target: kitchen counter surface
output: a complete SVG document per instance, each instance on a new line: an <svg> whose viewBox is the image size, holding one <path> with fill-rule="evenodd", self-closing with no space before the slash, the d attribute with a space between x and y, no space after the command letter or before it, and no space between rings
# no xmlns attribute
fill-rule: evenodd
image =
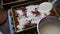
<svg viewBox="0 0 60 34"><path fill-rule="evenodd" d="M0 27L1 32L4 34L10 34L9 24L8 17L4 24L3 23Z"/></svg>
<svg viewBox="0 0 60 34"><path fill-rule="evenodd" d="M10 28L9 28L9 20L8 20L8 17L4 24L0 26L0 31L3 32L3 34L10 34ZM36 27L35 30L31 30L27 33L27 31L23 33L22 34L26 33L26 34L32 34L33 33L33 34L36 34L37 33ZM59 4L60 0L58 1ZM58 10L59 11L58 13L60 14L59 12L60 12L59 10ZM35 33L33 33L35 31ZM30 31L32 31L30 32ZM21 34L21 33L20 33Z"/></svg>

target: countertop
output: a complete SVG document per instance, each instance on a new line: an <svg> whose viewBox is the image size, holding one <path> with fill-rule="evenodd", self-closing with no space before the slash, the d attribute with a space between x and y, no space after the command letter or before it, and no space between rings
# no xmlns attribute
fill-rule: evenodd
<svg viewBox="0 0 60 34"><path fill-rule="evenodd" d="M8 17L4 24L0 26L1 33L2 31L3 33L4 34L10 34L9 22ZM34 31L36 32L34 33L33 34L38 33L36 31L37 31L35 27L35 30L32 30L31 30L30 34L32 34L32 32ZM60 1L60 0L57 2L59 3ZM26 33L27 34L30 32ZM20 32L20 34L21 34L21 33ZM23 33L22 32L22 34L23 34Z"/></svg>
<svg viewBox="0 0 60 34"><path fill-rule="evenodd" d="M0 27L1 32L4 34L10 34L9 23L8 17L4 24L3 23Z"/></svg>

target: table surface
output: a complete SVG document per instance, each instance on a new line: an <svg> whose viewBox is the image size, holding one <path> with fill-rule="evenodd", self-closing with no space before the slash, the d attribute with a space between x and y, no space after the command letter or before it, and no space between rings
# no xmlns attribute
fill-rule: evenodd
<svg viewBox="0 0 60 34"><path fill-rule="evenodd" d="M4 34L10 34L9 23L8 17L4 24L3 23L0 27L1 32Z"/></svg>

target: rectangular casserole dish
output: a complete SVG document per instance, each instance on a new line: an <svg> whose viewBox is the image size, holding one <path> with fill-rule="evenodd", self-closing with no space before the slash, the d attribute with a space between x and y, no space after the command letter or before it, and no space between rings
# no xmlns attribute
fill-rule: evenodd
<svg viewBox="0 0 60 34"><path fill-rule="evenodd" d="M32 4L36 5L34 4L39 4L43 2L40 2L40 0L37 1L34 1L27 3L22 4L14 6L11 8L13 18L11 19L13 19L14 31L16 32L20 32L28 30L36 27L37 26L30 27L26 29L21 30L23 31L17 30L17 29L14 18L14 15L13 10L18 7L25 6L32 5ZM56 16L55 12L52 12L55 14L51 15L52 16ZM55 11L57 10L53 10L51 11ZM55 8L54 7L54 9L55 9Z"/></svg>

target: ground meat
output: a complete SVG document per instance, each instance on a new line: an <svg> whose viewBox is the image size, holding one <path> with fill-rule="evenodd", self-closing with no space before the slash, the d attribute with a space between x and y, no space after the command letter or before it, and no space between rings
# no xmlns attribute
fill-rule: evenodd
<svg viewBox="0 0 60 34"><path fill-rule="evenodd" d="M35 11L32 11L33 14L37 14L35 15L37 16L41 15L39 11L38 11L36 7Z"/></svg>

